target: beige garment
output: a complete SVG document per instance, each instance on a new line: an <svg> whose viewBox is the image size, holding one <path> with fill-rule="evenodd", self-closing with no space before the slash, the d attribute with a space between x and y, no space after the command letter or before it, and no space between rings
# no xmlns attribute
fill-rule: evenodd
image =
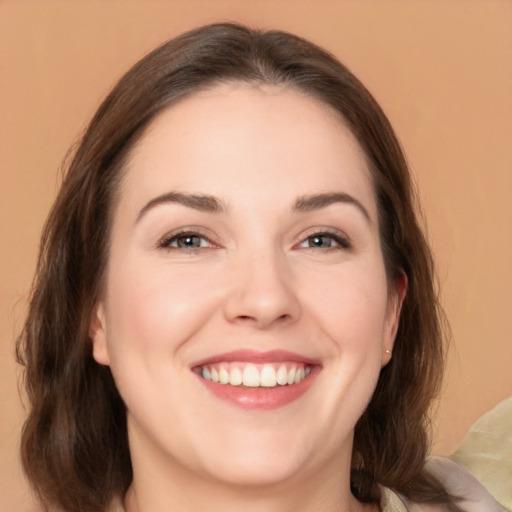
<svg viewBox="0 0 512 512"><path fill-rule="evenodd" d="M402 501L394 492L387 488L381 487L382 496L381 505L383 512L407 512L407 509Z"/></svg>
<svg viewBox="0 0 512 512"><path fill-rule="evenodd" d="M451 495L460 497L460 501L457 502L458 507L465 512L506 512L506 509L491 495L483 484L461 466L449 458L443 457L430 457L426 464L426 468L431 474L435 475L445 488ZM422 512L431 510L429 507L406 502L408 512ZM438 510L445 510L442 506Z"/></svg>
<svg viewBox="0 0 512 512"><path fill-rule="evenodd" d="M512 512L512 397L509 397L478 419L470 429L459 447L450 458L462 466L482 483L489 491L508 511Z"/></svg>

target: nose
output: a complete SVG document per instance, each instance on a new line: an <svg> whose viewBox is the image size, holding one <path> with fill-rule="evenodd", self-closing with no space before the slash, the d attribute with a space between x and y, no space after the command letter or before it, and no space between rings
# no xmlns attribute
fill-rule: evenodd
<svg viewBox="0 0 512 512"><path fill-rule="evenodd" d="M293 277L283 255L260 255L249 258L243 258L235 264L236 269L233 269L231 290L225 306L225 313L228 321L252 326L259 329L267 329L277 325L284 325L294 322L300 317L301 309L294 285Z"/></svg>

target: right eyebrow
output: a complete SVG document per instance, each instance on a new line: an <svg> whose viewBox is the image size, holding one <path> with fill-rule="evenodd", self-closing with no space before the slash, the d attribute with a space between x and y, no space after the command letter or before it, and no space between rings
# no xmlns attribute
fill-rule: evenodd
<svg viewBox="0 0 512 512"><path fill-rule="evenodd" d="M174 192L170 192L151 199L139 212L136 221L137 222L150 210L159 205L170 203L175 203L183 205L190 208L205 212L216 213L222 213L226 211L222 201L214 196L208 195L202 195Z"/></svg>

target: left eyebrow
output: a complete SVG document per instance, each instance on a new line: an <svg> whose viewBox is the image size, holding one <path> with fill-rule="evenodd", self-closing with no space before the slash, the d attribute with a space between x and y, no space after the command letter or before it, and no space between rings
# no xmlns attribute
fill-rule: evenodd
<svg viewBox="0 0 512 512"><path fill-rule="evenodd" d="M308 212L324 208L335 203L346 203L355 206L369 222L371 222L371 218L366 208L362 204L362 203L349 194L340 192L335 192L331 193L327 193L303 196L298 198L293 207L293 211L300 212Z"/></svg>

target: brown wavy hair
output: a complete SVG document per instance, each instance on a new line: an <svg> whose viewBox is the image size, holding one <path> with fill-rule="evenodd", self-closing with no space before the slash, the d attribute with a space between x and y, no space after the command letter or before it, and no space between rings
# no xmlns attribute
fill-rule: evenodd
<svg viewBox="0 0 512 512"><path fill-rule="evenodd" d="M101 292L108 255L112 216L126 158L146 127L161 112L183 97L218 83L233 82L286 85L324 103L339 113L363 148L372 175L379 213L381 244L389 282L404 271L409 282L391 362L383 368L371 402L356 426L353 454L352 491L363 502L379 503L379 483L419 502L446 503L450 510L458 510L440 483L423 469L428 447L428 410L439 388L443 364L442 312L437 300L431 252L418 223L415 197L406 160L390 124L374 98L353 74L326 51L296 36L278 31L259 32L236 24L217 24L196 29L166 43L138 62L118 83L97 111L70 161L65 179L44 227L28 315L17 345L18 360L25 365L24 380L31 408L23 430L21 452L25 471L44 505L56 505L69 512L103 512L114 496L124 494L131 482L132 472L126 426L126 411L108 367L95 363L88 331L92 312Z"/></svg>

